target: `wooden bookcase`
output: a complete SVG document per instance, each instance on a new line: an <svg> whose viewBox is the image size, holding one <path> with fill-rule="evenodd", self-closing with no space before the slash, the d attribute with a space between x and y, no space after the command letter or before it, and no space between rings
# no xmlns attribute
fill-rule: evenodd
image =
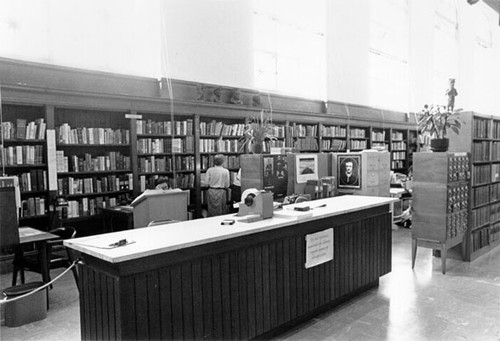
<svg viewBox="0 0 500 341"><path fill-rule="evenodd" d="M460 117L464 123L460 131L460 135L450 134L450 151L467 151L471 153L472 165L472 188L471 193L472 205L471 226L466 236L466 245L465 260L471 261L484 254L500 244L500 144L500 119L487 115L483 115L473 112L461 112Z"/></svg>
<svg viewBox="0 0 500 341"><path fill-rule="evenodd" d="M319 138L319 124L312 124L306 123L293 122L289 123L290 129L287 130L291 133L291 139L289 139L291 145L296 151L301 152L307 152L307 153L320 151Z"/></svg>
<svg viewBox="0 0 500 341"><path fill-rule="evenodd" d="M126 203L131 197L133 188L133 180L131 160L130 125L123 112L95 110L87 110L72 108L55 108L54 117L56 135L57 185L57 194L59 198L59 203L64 203L64 208L58 211L58 225L72 225L76 227L80 236L93 234L101 232L101 216L100 208L112 207L121 203ZM89 224L88 219L94 219L95 223Z"/></svg>
<svg viewBox="0 0 500 341"><path fill-rule="evenodd" d="M470 203L470 153L440 153L424 152L414 154L413 203L412 226L412 268L414 267L417 247L422 246L440 250L442 259L442 273L446 273L446 266L447 250L461 244L461 253L463 258L466 254L465 249L467 242L463 243L465 237L469 231Z"/></svg>
<svg viewBox="0 0 500 341"><path fill-rule="evenodd" d="M390 139L390 128L386 128L372 127L371 130L370 134L371 138L371 148L372 148L380 150L385 150L389 151Z"/></svg>
<svg viewBox="0 0 500 341"><path fill-rule="evenodd" d="M21 205L19 219L19 226L27 225L48 231L49 221L49 208L50 202L48 178L46 134L47 123L45 106L2 104L3 118L2 133L3 137L0 149L0 167L7 176L18 176L21 196Z"/></svg>
<svg viewBox="0 0 500 341"><path fill-rule="evenodd" d="M348 140L348 148L351 152L362 151L360 150L370 149L370 127L366 126L362 126L350 125L348 129L349 133Z"/></svg>
<svg viewBox="0 0 500 341"><path fill-rule="evenodd" d="M322 152L342 152L346 151L347 147L347 124L341 125L343 124L334 125L320 124L320 146Z"/></svg>

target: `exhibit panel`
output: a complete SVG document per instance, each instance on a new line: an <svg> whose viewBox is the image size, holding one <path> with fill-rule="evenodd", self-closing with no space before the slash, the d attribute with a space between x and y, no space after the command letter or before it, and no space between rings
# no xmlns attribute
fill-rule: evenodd
<svg viewBox="0 0 500 341"><path fill-rule="evenodd" d="M80 265L82 290L80 299L82 339L248 339L260 336L268 337L335 306L361 292L378 285L379 277L391 271L391 225L390 198L373 198L374 205L342 213L340 198L324 199L341 214L317 214L302 221L291 221L277 217L245 226L257 224L272 226L274 220L279 227L258 229L251 233L186 247L167 252L115 262L103 259L95 251L93 256L83 253L83 265ZM334 259L320 255L318 264L305 264L323 250L322 244L327 245ZM123 254L123 250L116 249L104 252L108 255ZM214 220L213 228L221 228L219 217ZM320 243L311 242L318 234L323 235ZM69 244L80 251L87 247ZM176 223L178 229L191 222ZM118 238L124 236L125 231L117 233Z"/></svg>

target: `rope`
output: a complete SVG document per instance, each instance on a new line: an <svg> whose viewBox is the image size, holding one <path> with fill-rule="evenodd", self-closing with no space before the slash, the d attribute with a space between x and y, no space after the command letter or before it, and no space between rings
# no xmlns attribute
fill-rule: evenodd
<svg viewBox="0 0 500 341"><path fill-rule="evenodd" d="M45 283L44 285L37 288L25 294L9 299L6 296L4 299L0 300L0 305L10 302L16 301L29 296L39 291L44 289L49 286L60 278L75 266L80 260L81 259L76 259L72 264L59 275L55 278L49 282Z"/></svg>

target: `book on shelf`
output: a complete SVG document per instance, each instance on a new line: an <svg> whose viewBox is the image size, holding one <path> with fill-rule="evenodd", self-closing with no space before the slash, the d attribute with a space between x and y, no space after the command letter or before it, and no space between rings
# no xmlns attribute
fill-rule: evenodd
<svg viewBox="0 0 500 341"><path fill-rule="evenodd" d="M16 138L19 139L26 139L26 134L27 120L25 119L18 118L16 121Z"/></svg>

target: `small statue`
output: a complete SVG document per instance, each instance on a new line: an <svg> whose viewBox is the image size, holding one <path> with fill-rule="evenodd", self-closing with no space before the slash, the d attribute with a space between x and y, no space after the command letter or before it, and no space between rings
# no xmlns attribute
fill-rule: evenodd
<svg viewBox="0 0 500 341"><path fill-rule="evenodd" d="M196 85L196 90L198 95L196 99L196 100L200 101L204 100L205 94L205 89L206 87L202 84L200 83Z"/></svg>
<svg viewBox="0 0 500 341"><path fill-rule="evenodd" d="M455 102L455 98L458 94L458 93L454 86L455 86L455 79L451 78L449 80L449 87L446 92L445 94L448 96L448 103L447 108L449 111L453 111Z"/></svg>
<svg viewBox="0 0 500 341"><path fill-rule="evenodd" d="M213 97L211 101L214 102L219 103L221 102L222 88L220 87L218 87L213 90Z"/></svg>
<svg viewBox="0 0 500 341"><path fill-rule="evenodd" d="M252 96L252 106L257 107L261 107L262 105L261 97L260 94L256 94Z"/></svg>
<svg viewBox="0 0 500 341"><path fill-rule="evenodd" d="M241 98L241 93L240 89L236 88L232 90L231 94L230 103L235 104L243 104L243 102Z"/></svg>

